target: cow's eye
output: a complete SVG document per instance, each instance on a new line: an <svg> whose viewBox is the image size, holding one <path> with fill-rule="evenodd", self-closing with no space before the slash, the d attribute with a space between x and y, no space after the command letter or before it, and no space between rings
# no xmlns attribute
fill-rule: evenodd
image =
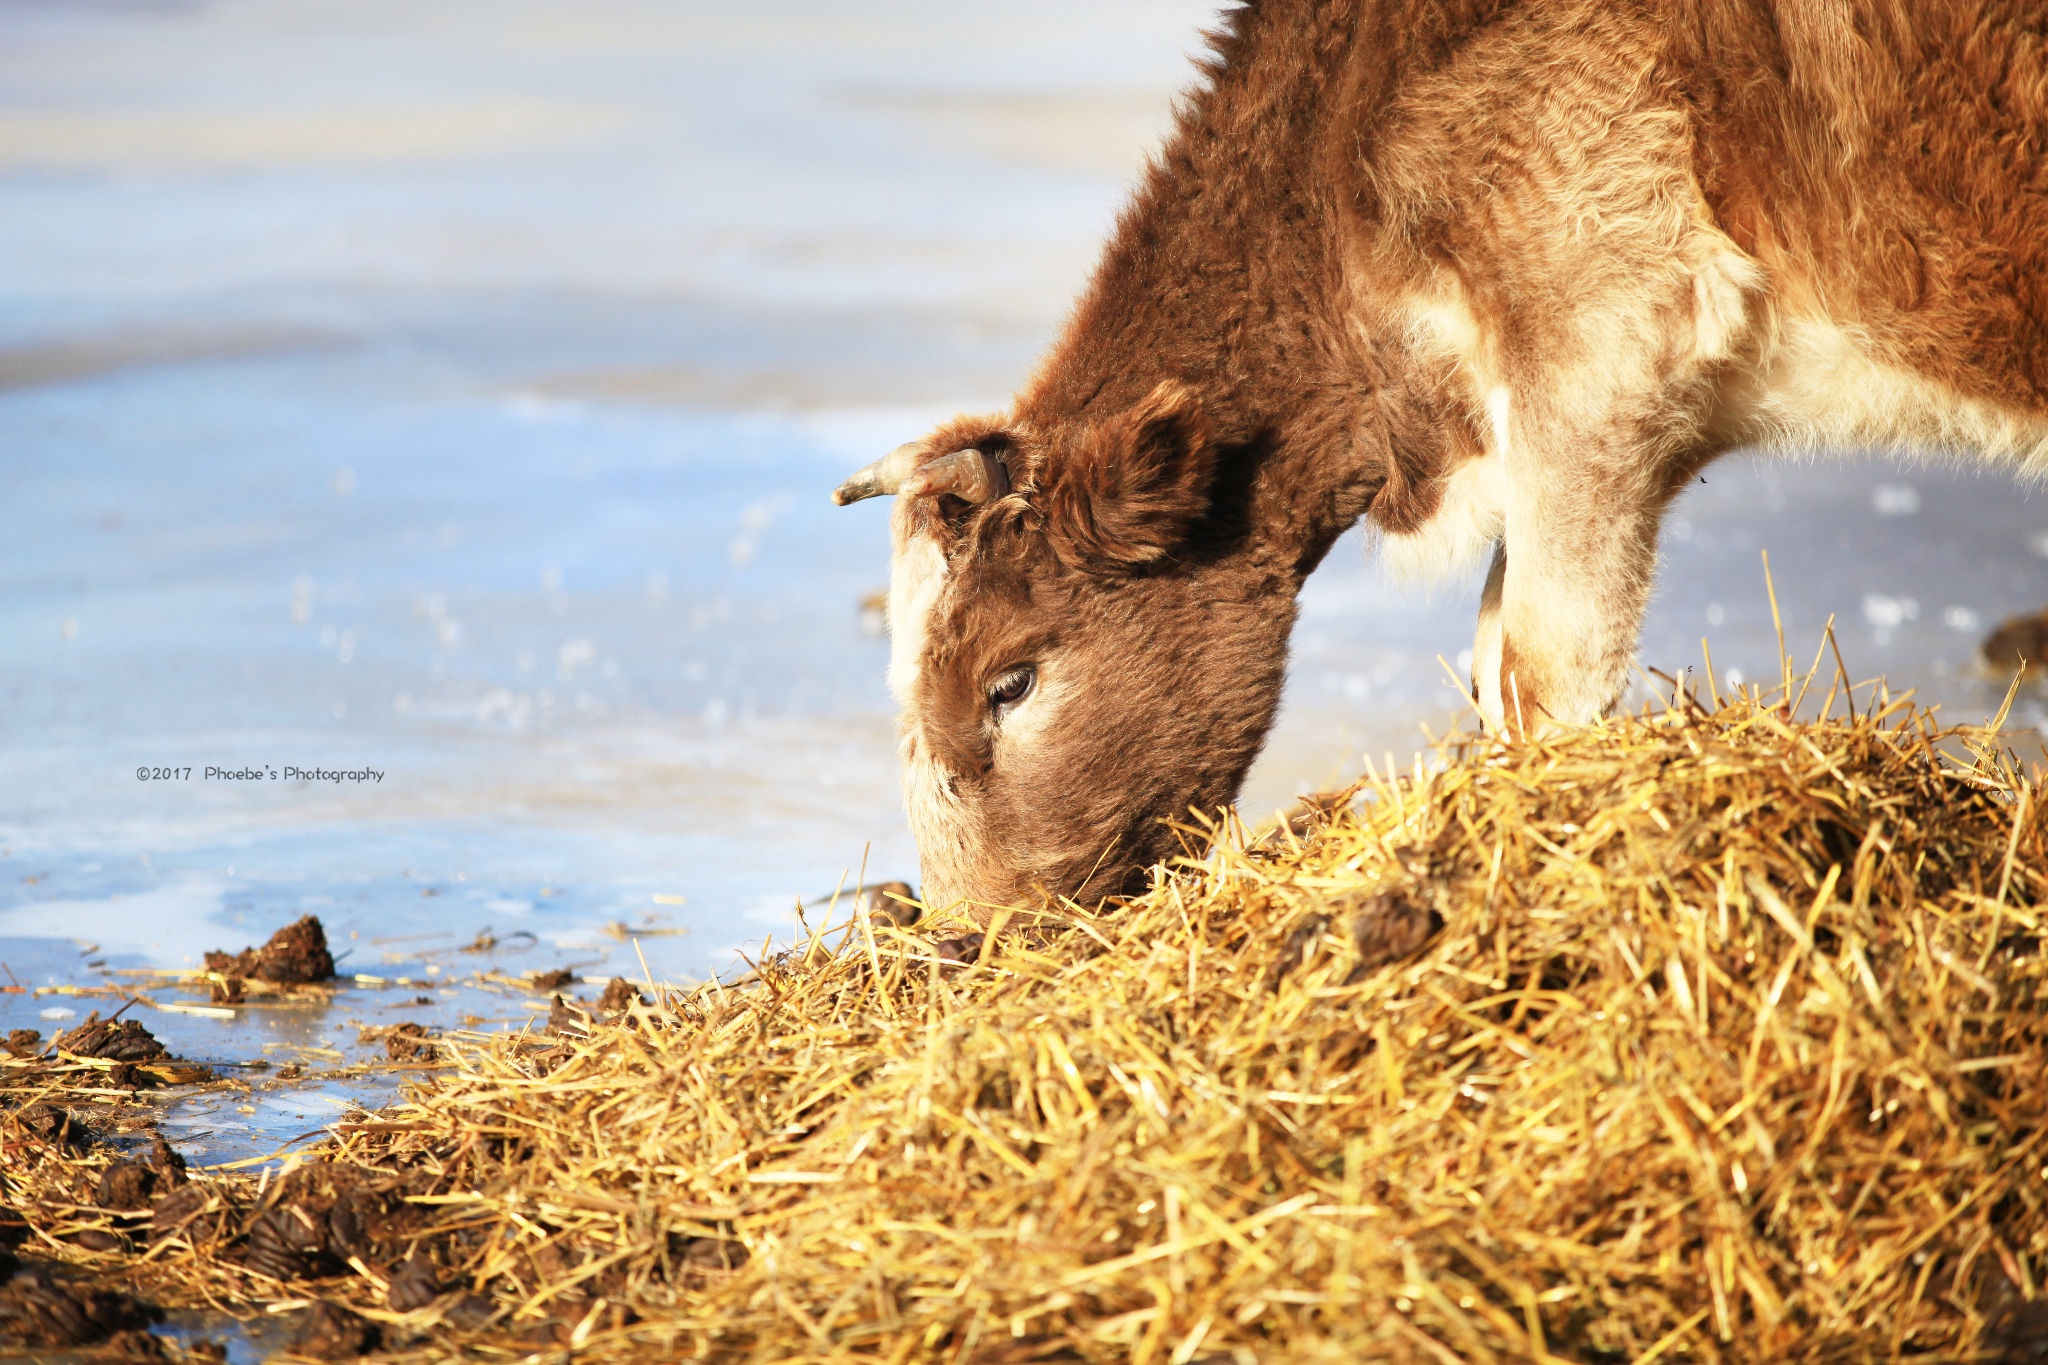
<svg viewBox="0 0 2048 1365"><path fill-rule="evenodd" d="M999 716L1019 703L1030 693L1035 683L1035 667L1023 664L1000 675L989 688L988 698L991 709Z"/></svg>

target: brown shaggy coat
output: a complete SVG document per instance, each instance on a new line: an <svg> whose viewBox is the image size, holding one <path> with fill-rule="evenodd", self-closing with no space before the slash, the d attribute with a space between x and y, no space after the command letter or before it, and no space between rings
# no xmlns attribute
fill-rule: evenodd
<svg viewBox="0 0 2048 1365"><path fill-rule="evenodd" d="M1503 733L1597 717L1622 687L1650 583L1662 510L1707 461L1740 444L1789 451L1841 445L1972 454L2037 469L2048 459L2048 8L2027 0L1262 0L1228 14L1199 87L1128 208L1065 332L1008 413L952 421L920 443L921 457L972 448L1001 462L1010 491L977 503L942 494L900 499L895 518L892 682L904 706L904 774L930 902L1006 902L1040 888L1085 899L1119 890L1174 845L1163 821L1231 801L1275 714L1297 590L1340 533L1367 516L1395 567L1431 573L1494 552L1475 650L1475 697Z"/></svg>

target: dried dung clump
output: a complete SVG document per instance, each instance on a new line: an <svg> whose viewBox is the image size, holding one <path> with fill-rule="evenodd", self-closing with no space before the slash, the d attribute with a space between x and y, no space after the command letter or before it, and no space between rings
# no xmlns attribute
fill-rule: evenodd
<svg viewBox="0 0 2048 1365"><path fill-rule="evenodd" d="M557 994L551 1002L547 1031L550 1035L579 1038L587 1036L597 1021L630 1022L632 1010L649 1006L649 1001L625 978L615 977L610 979L595 1006L581 1000L571 1000Z"/></svg>
<svg viewBox="0 0 2048 1365"><path fill-rule="evenodd" d="M321 921L315 915L307 915L275 932L262 948L246 948L237 955L218 950L205 953L206 969L223 977L221 999L240 995L239 979L255 979L282 986L327 981L335 977L335 966Z"/></svg>
<svg viewBox="0 0 2048 1365"><path fill-rule="evenodd" d="M2048 612L2010 617L1992 631L1981 643L1980 650L1985 663L1994 669L2008 673L2023 667L2037 674L2044 661L2048 661Z"/></svg>
<svg viewBox="0 0 2048 1365"><path fill-rule="evenodd" d="M90 1073L96 1085L108 1089L138 1090L162 1083L187 1083L211 1078L210 1068L174 1059L167 1048L139 1022L114 1018L102 1020L95 1010L79 1026L55 1035L46 1051L67 1068L72 1083L78 1083L81 1071ZM12 1055L38 1070L45 1053L27 1048Z"/></svg>
<svg viewBox="0 0 2048 1365"><path fill-rule="evenodd" d="M92 1138L87 1127L59 1106L38 1101L26 1105L8 1115L10 1128L31 1147L45 1144L58 1151L89 1146Z"/></svg>
<svg viewBox="0 0 2048 1365"><path fill-rule="evenodd" d="M598 1003L601 1012L608 1015L624 1012L635 1006L642 1006L648 1003L631 982L622 977L613 977L607 983Z"/></svg>
<svg viewBox="0 0 2048 1365"><path fill-rule="evenodd" d="M358 1035L359 1041L365 1043L382 1041L387 1060L395 1063L432 1062L440 1055L435 1040L435 1032L424 1025L409 1021L392 1026L360 1029Z"/></svg>
<svg viewBox="0 0 2048 1365"><path fill-rule="evenodd" d="M97 1184L95 1202L101 1209L116 1210L152 1209L160 1196L186 1183L187 1165L160 1135L154 1139L148 1158L118 1160L102 1173Z"/></svg>
<svg viewBox="0 0 2048 1365"><path fill-rule="evenodd" d="M906 929L914 926L922 916L923 909L914 889L903 881L890 881L863 888L857 893L855 910L870 916L876 924Z"/></svg>
<svg viewBox="0 0 2048 1365"><path fill-rule="evenodd" d="M59 1279L48 1266L32 1266L17 1271L0 1289L0 1348L33 1349L75 1348L105 1341L117 1334L140 1333L158 1316L128 1295L79 1280Z"/></svg>
<svg viewBox="0 0 2048 1365"><path fill-rule="evenodd" d="M385 1294L386 1306L394 1312L409 1312L429 1306L444 1292L446 1287L432 1261L424 1256L415 1256L399 1264L390 1274Z"/></svg>
<svg viewBox="0 0 2048 1365"><path fill-rule="evenodd" d="M56 1050L80 1057L131 1063L159 1061L170 1056L164 1045L139 1022L132 1020L101 1020L95 1010L80 1026L57 1034L52 1045Z"/></svg>
<svg viewBox="0 0 2048 1365"><path fill-rule="evenodd" d="M744 991L712 983L611 1024L585 1015L557 1036L455 1035L398 1107L342 1130L279 1179L210 1173L159 1197L157 1218L199 1189L213 1210L126 1271L164 1301L319 1299L377 1326L379 1349L404 1359L570 1350L579 1361L638 1361L665 1352L718 1361L1714 1361L2038 1360L2048 1339L2048 1022L2043 945L2048 839L2036 791L1984 731L1942 731L1903 703L1805 723L1749 697L1712 709L1692 704L1520 745L1465 742L1436 770L1371 782L1295 829L1255 839L1228 823L1211 849L1099 917L1058 906L1000 916L978 942L937 916L926 937L867 922L764 961ZM9 1178L30 1193L78 1158L6 1148ZM300 1350L368 1348L331 1313Z"/></svg>
<svg viewBox="0 0 2048 1365"><path fill-rule="evenodd" d="M325 1301L314 1304L292 1342L292 1354L320 1360L355 1359L376 1350L380 1340L380 1332L375 1324L340 1306Z"/></svg>
<svg viewBox="0 0 2048 1365"><path fill-rule="evenodd" d="M278 1282L319 1278L347 1271L353 1261L368 1257L384 1260L398 1241L422 1222L420 1211L402 1200L413 1184L404 1176L366 1172L351 1166L317 1161L296 1167L280 1179L245 1222L240 1259L244 1266Z"/></svg>

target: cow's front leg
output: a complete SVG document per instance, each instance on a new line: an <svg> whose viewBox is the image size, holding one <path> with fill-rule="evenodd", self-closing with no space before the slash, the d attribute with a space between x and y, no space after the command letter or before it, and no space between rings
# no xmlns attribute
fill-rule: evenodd
<svg viewBox="0 0 2048 1365"><path fill-rule="evenodd" d="M1653 576L1658 521L1672 485L1653 443L1638 442L1622 431L1568 434L1510 417L1500 433L1507 476L1504 534L1487 581L1473 653L1478 704L1496 733L1524 736L1596 719L1612 707L1626 685Z"/></svg>

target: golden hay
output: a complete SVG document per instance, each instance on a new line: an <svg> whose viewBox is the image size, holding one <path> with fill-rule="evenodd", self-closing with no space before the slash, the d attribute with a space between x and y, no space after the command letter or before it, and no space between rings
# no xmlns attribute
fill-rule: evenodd
<svg viewBox="0 0 2048 1365"><path fill-rule="evenodd" d="M2041 940L2048 854L2034 789L1985 729L1941 732L1907 703L1851 718L1795 723L1753 695L1712 711L1692 703L1519 746L1464 741L1439 771L1368 783L1305 837L1230 838L1112 914L1035 913L1032 933L991 936L976 963L942 963L929 936L867 927L768 962L744 991L710 984L579 1036L455 1038L452 1067L413 1083L403 1104L327 1142L284 1179L200 1176L221 1216L160 1240L151 1258L64 1251L172 1301L327 1298L379 1322L398 1357L648 1359L654 1347L725 1361L1808 1361L2026 1359L2047 1336L2048 1148ZM350 1180L370 1190L353 1273L286 1285L238 1264L258 1205L336 1202ZM40 1229L66 1162L15 1145L4 1156L14 1201Z"/></svg>

